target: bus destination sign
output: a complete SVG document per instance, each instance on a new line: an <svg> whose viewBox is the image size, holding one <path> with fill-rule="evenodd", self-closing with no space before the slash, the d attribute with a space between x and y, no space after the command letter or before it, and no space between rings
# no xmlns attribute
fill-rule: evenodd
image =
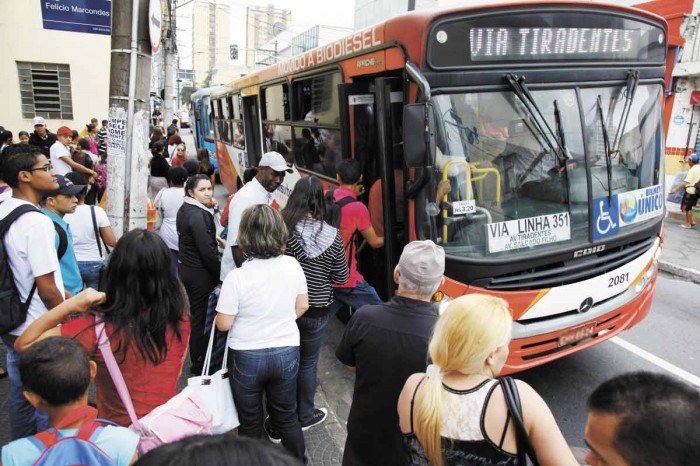
<svg viewBox="0 0 700 466"><path fill-rule="evenodd" d="M666 44L665 31L661 25L632 18L605 13L584 12L577 9L568 9L560 11L550 11L485 14L475 17L445 18L435 23L431 28L428 41L427 56L428 65L434 69L455 69L467 67L503 64L509 66L515 63L559 64L564 63L656 63L661 65L665 64Z"/></svg>
<svg viewBox="0 0 700 466"><path fill-rule="evenodd" d="M557 58L567 57L572 58L589 58L594 59L601 56L615 56L621 59L637 58L639 52L640 30L604 28L484 28L470 28L469 35L470 54L472 61L502 61Z"/></svg>

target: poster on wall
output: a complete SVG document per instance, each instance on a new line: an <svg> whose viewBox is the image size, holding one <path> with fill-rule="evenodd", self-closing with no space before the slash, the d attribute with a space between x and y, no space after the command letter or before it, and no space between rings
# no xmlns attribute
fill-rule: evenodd
<svg viewBox="0 0 700 466"><path fill-rule="evenodd" d="M40 0L43 24L43 29L88 33L106 35L111 35L111 0Z"/></svg>

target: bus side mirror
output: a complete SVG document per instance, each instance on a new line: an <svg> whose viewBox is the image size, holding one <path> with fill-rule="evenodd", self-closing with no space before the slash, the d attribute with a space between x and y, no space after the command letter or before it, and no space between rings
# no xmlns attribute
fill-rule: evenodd
<svg viewBox="0 0 700 466"><path fill-rule="evenodd" d="M435 139L435 122L434 113L432 105L423 103L418 103L405 106L403 114L403 148L405 164L409 168L421 168L431 166L434 164L436 148Z"/></svg>

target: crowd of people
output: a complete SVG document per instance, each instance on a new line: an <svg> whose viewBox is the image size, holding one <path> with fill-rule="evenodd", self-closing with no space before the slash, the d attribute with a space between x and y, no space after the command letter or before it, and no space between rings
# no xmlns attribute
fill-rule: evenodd
<svg viewBox="0 0 700 466"><path fill-rule="evenodd" d="M393 272L397 293L385 303L358 270L356 244L361 241L376 249L384 245L384 237L374 229L362 196L362 168L356 160L344 159L336 166L337 188L329 193L313 174L298 180L282 210L273 196L291 169L279 152L266 152L241 189L227 201L223 220L213 193L215 178L206 151L189 161L175 122L164 132L156 126L152 134L149 190L159 214L156 232L137 229L116 240L104 211L99 206L99 167L106 163L106 134L87 124L84 139L65 126L50 134L39 117L25 143L2 136L0 218L3 246L20 303L26 303L26 318L1 337L6 345L10 391L8 404L12 442L2 449L2 465L29 465L44 454L47 440L84 435L116 464L261 464L280 465L308 463L303 432L326 421L329 411L314 404L321 347L327 325L342 304L354 310L335 351L338 360L356 372L343 465L524 465L528 460L543 465L578 465L546 403L529 384L498 377L508 356L513 319L506 300L486 295L469 295L454 299L439 316L432 299L445 280L445 251L430 240L407 243ZM590 465L691 464L700 454L699 430L700 396L695 390L659 374L637 373L618 377L600 386L590 397L586 437ZM207 316L215 310L214 326L226 335L230 387L239 418L238 437L227 435L186 438L137 457L138 435L127 427L132 423L98 345L101 324L140 419L175 396L187 352L193 376L206 372ZM88 387L93 380L96 387L96 406L89 405ZM220 286L220 294L213 310L210 296ZM263 435L284 450L259 442ZM221 239L219 222L227 228L226 240ZM97 417L116 423L98 427Z"/></svg>

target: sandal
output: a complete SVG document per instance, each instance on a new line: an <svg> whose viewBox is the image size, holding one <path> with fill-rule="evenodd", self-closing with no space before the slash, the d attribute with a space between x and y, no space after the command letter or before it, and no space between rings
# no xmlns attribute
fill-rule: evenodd
<svg viewBox="0 0 700 466"><path fill-rule="evenodd" d="M680 227L686 229L690 229L694 228L692 226L688 226L684 224L681 224Z"/></svg>

